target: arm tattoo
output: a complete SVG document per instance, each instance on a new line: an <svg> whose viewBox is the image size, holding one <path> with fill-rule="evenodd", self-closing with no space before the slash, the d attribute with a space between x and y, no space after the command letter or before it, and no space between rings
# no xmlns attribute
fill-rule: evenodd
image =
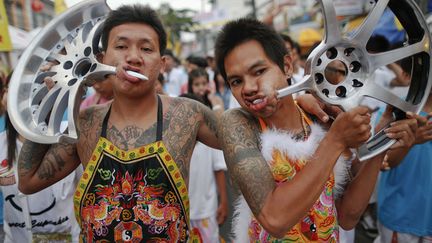
<svg viewBox="0 0 432 243"><path fill-rule="evenodd" d="M41 164L44 157L50 146L51 145L44 144L40 144L32 142L28 140L26 140L23 144L23 145L20 151L18 161L18 169L20 174L24 176L27 175L39 167L40 163Z"/></svg>
<svg viewBox="0 0 432 243"><path fill-rule="evenodd" d="M178 166L184 179L188 181L189 164L192 153L196 143L196 138L200 124L202 121L201 113L199 113L199 108L201 104L184 99L172 99L164 120L164 131L163 138L170 152Z"/></svg>
<svg viewBox="0 0 432 243"><path fill-rule="evenodd" d="M224 114L220 123L220 139L229 171L232 178L239 186L248 204L255 216L259 215L263 207L268 194L275 188L275 182L267 164L260 152L259 128L255 119L239 110L232 110Z"/></svg>
<svg viewBox="0 0 432 243"><path fill-rule="evenodd" d="M79 121L79 125L80 137L81 138L79 142L80 146L80 151L84 156L84 158L89 158L92 153L96 143L100 135L101 129L101 124L104 117L107 111L109 106L108 105L104 107L97 106L93 106L86 109L80 113Z"/></svg>
<svg viewBox="0 0 432 243"><path fill-rule="evenodd" d="M30 175L36 172L40 180L52 180L56 173L62 170L68 161L72 158L76 158L76 146L73 144L69 144L63 143L51 145L42 144L38 144L30 141L25 141L21 150L19 157L18 169L21 176L25 176Z"/></svg>
<svg viewBox="0 0 432 243"><path fill-rule="evenodd" d="M199 110L199 112L203 114L203 118L204 122L209 128L209 129L215 133L216 137L218 137L218 128L217 130L218 124L218 120L216 116L213 111L204 106L198 106Z"/></svg>
<svg viewBox="0 0 432 243"><path fill-rule="evenodd" d="M52 148L48 152L45 157L43 162L37 172L40 179L45 179L47 180L52 179L56 172L60 172L65 166L67 162L70 158L76 157L76 146L73 144L61 143L59 144L52 145Z"/></svg>

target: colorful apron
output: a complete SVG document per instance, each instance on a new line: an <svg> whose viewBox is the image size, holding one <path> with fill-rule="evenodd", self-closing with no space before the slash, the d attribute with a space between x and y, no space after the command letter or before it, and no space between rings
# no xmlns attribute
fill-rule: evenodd
<svg viewBox="0 0 432 243"><path fill-rule="evenodd" d="M86 169L79 182L74 198L75 213L81 228L81 235L80 240L84 242L186 242L189 237L189 202L187 188L178 168L162 142L162 103L158 95L157 137L156 142L128 151L123 151L107 140L106 135L107 126L110 110L106 115L103 122L101 136Z"/></svg>
<svg viewBox="0 0 432 243"><path fill-rule="evenodd" d="M324 186L323 191L318 199L303 219L287 232L285 236L280 240L269 235L254 217L249 226L249 237L251 242L258 242L262 243L271 242L337 242L339 237L336 209L333 198L334 177L333 172ZM305 159L294 161L276 149L272 153L272 161L268 161L275 181L278 185L286 181L290 180L304 167L307 162ZM304 125L304 130L307 125L311 126L312 122L300 109ZM263 120L259 119L262 131L265 132L267 127Z"/></svg>

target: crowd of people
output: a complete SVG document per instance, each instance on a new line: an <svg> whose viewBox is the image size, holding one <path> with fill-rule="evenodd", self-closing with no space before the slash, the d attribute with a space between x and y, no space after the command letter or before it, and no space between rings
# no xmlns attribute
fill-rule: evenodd
<svg viewBox="0 0 432 243"><path fill-rule="evenodd" d="M104 23L101 40L102 48L101 62L117 67L117 73L94 85L94 92L83 101L77 123L80 136L77 143L39 144L25 139L13 128L7 115L6 95L10 77L2 82L2 101L0 110L5 114L5 128L0 137L3 148L1 152L0 182L3 200L5 242L319 242L353 242L354 229L365 219L365 211L372 207L377 209L378 223L373 225L379 233L376 242L432 242L432 149L432 93L420 115L407 112L406 119L393 121L391 107L365 100L363 104L351 110L338 113L309 94L302 93L278 99L277 90L301 81L304 74L299 47L287 34L277 33L268 22L244 17L227 23L217 37L213 55L188 57L182 62L166 47L167 37L163 24L155 11L144 5L125 5L110 12ZM390 127L385 130L387 136L397 141L390 149L366 161L360 162L353 151L368 140L373 132L380 130L390 123ZM372 78L389 86L409 86L410 65L394 63L378 71ZM346 69L333 62L326 71L326 78L338 83L346 77ZM371 53L389 50L384 37L373 37L368 48ZM232 220L233 234L222 239L219 226L228 220ZM231 212L229 195L232 191L239 195ZM147 82L131 75L127 71L139 72L148 77Z"/></svg>

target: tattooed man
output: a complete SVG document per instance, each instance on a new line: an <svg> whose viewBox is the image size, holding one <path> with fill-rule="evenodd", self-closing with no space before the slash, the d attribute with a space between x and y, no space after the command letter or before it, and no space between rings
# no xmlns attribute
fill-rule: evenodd
<svg viewBox="0 0 432 243"><path fill-rule="evenodd" d="M215 51L218 69L228 83L235 98L240 104L242 108L227 111L221 118L219 136L230 174L239 187L251 211L243 212L246 204L240 203L239 207L241 217L236 224L237 228L236 242L334 242L338 241L338 225L345 229L353 228L367 204L374 187L382 159L382 155L363 163L359 172L347 185L343 195L337 200L333 199L335 184L333 169L337 161L349 160L348 156L340 156L350 148L356 148L370 137L370 116L366 107L358 107L343 113L338 116L327 131L307 113L302 110L290 96L280 100L276 99L276 91L287 86L292 75L293 69L291 59L286 50L283 41L275 31L257 20L249 19L240 19L226 24L217 38ZM413 134L417 124L415 118L398 122L388 130L388 136L402 140L408 145L412 142ZM342 163L342 171L347 171L350 166Z"/></svg>
<svg viewBox="0 0 432 243"><path fill-rule="evenodd" d="M110 104L91 107L80 114L78 123L80 134L79 141L75 144L62 143L49 146L26 141L19 158L20 190L25 193L31 193L41 190L66 176L82 163L85 171L77 187L74 200L77 218L81 226L81 237L84 242L104 241L108 242L139 241L143 239L172 242L185 242L192 237L188 219L188 209L189 205L187 193L189 162L196 140L201 141L207 145L217 147L217 139L215 135L216 119L211 110L197 102L182 98L171 98L167 96L158 96L154 89L159 73L165 62L165 58L162 54L166 48L166 34L157 13L148 7L135 5L122 7L111 12L104 24L102 40L103 50L102 62L117 67L117 74L108 77L112 83L115 99ZM145 81L129 75L127 70L145 74L149 80Z"/></svg>

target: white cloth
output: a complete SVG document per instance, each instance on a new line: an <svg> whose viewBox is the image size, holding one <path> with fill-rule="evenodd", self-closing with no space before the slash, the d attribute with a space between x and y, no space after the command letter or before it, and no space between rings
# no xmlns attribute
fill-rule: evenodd
<svg viewBox="0 0 432 243"><path fill-rule="evenodd" d="M241 107L237 100L236 99L233 95L232 93L231 93L229 105L228 109L238 108Z"/></svg>
<svg viewBox="0 0 432 243"><path fill-rule="evenodd" d="M293 73L293 75L291 81L292 79L292 84L300 83L300 80L301 82L304 76L304 69L301 67L299 67L297 72L295 73Z"/></svg>
<svg viewBox="0 0 432 243"><path fill-rule="evenodd" d="M396 78L396 74L392 70L385 66L384 66L377 69L369 78L368 82L373 82L390 91L390 92L403 99L405 98L408 92L409 86L405 87L391 87L391 81ZM371 122L375 124L377 116L377 111L381 108L385 108L385 103L373 98L366 97L361 101L361 105L369 106L370 109L376 111L372 113Z"/></svg>
<svg viewBox="0 0 432 243"><path fill-rule="evenodd" d="M26 195L28 202L28 207L31 215L32 229L32 233L71 233L73 242L78 242L79 228L74 215L73 204L73 197L77 178L75 172L73 172L62 180L51 186L39 192L30 195ZM25 224L25 218L22 211L23 206L21 202L26 200L20 200L18 186L18 178L16 170L16 163L14 163L13 169L15 174L16 184L1 187L3 194L4 206L3 210L4 214L4 220L5 242L13 242L22 243L29 242ZM7 142L6 131L0 134L0 144L2 144L4 149L0 150L0 161L7 160ZM22 148L22 143L17 140L17 152Z"/></svg>
<svg viewBox="0 0 432 243"><path fill-rule="evenodd" d="M354 243L355 235L355 229L347 230L345 230L340 227L339 228L339 243Z"/></svg>
<svg viewBox="0 0 432 243"><path fill-rule="evenodd" d="M169 73L165 73L164 76L165 81L164 85L164 89L166 93L170 96L175 97L179 96L181 93L181 86L188 82L188 76L186 72L183 68L179 67L177 67L172 69Z"/></svg>
<svg viewBox="0 0 432 243"><path fill-rule="evenodd" d="M405 233L397 232L397 242L400 243L414 243L412 242L421 243L432 243L432 236L428 237L420 237L410 234ZM393 231L389 229L383 225L378 221L378 228L379 234L377 238L375 238L374 243L391 243L392 241Z"/></svg>
<svg viewBox="0 0 432 243"><path fill-rule="evenodd" d="M218 205L218 200L217 187L214 173L215 171L226 170L226 166L222 151L211 148L197 141L191 158L190 167L189 191L190 207L190 219L193 220L208 218L216 213Z"/></svg>

